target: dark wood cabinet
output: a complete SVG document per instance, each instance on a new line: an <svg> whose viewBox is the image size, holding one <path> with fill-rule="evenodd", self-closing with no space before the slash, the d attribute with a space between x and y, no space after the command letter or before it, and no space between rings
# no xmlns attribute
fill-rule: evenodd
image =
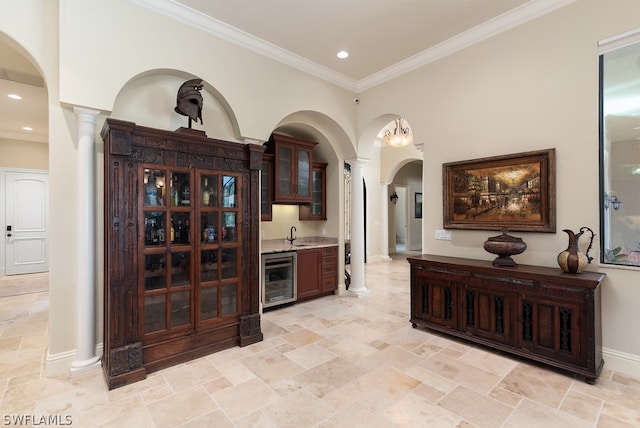
<svg viewBox="0 0 640 428"><path fill-rule="evenodd" d="M274 155L274 176L273 180L274 186L274 203L312 203L312 150L318 143L303 140L285 135L273 133L266 145L266 152Z"/></svg>
<svg viewBox="0 0 640 428"><path fill-rule="evenodd" d="M320 248L312 248L310 249L299 250L296 252L297 262L296 268L297 272L296 276L297 280L297 301L307 300L311 298L319 296L321 292L321 274L322 252Z"/></svg>
<svg viewBox="0 0 640 428"><path fill-rule="evenodd" d="M103 367L109 389L144 378L146 373L232 346L243 346L262 340L259 309L259 178L264 147L209 139L203 132L184 128L174 132L142 127L130 122L107 119L102 131L105 147L105 234L104 356Z"/></svg>
<svg viewBox="0 0 640 428"><path fill-rule="evenodd" d="M264 153L261 170L261 179L260 188L261 200L260 204L261 214L261 221L272 221L272 206L274 195L273 176L274 162L273 155L265 154Z"/></svg>
<svg viewBox="0 0 640 428"><path fill-rule="evenodd" d="M326 173L327 163L313 162L312 167L312 179L311 184L312 194L312 200L310 204L300 205L299 210L299 220L326 220Z"/></svg>
<svg viewBox="0 0 640 428"><path fill-rule="evenodd" d="M330 247L322 247L322 264L321 291L321 295L333 294L337 288L338 278L338 246L332 246Z"/></svg>
<svg viewBox="0 0 640 428"><path fill-rule="evenodd" d="M493 266L490 262L441 256L424 255L408 258L411 268L411 321L414 327L422 326L459 337L582 375L591 383L595 382L604 364L602 357L600 305L600 286L605 276L601 273L585 272L578 274L565 273L556 268L520 265L516 267Z"/></svg>
<svg viewBox="0 0 640 428"><path fill-rule="evenodd" d="M297 301L304 301L334 293L337 288L338 277L337 273L338 269L337 264L338 251L338 246L328 246L326 247L313 248L298 250L296 251L297 257Z"/></svg>

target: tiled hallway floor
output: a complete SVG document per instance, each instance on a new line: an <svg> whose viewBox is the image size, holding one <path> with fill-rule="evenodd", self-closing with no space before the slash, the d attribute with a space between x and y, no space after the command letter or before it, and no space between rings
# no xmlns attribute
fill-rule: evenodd
<svg viewBox="0 0 640 428"><path fill-rule="evenodd" d="M0 411L3 425L11 425L17 417L55 415L60 425L70 422L77 427L310 427L565 427L640 427L640 381L608 370L606 366L596 386L571 376L412 327L409 322L409 265L401 258L391 262L369 263L366 267L366 282L371 294L363 298L333 296L268 312L262 318L265 341L243 348L236 347L151 374L143 381L108 392L99 368L75 377L43 378L43 370L46 347L48 297L46 292L0 298Z"/></svg>

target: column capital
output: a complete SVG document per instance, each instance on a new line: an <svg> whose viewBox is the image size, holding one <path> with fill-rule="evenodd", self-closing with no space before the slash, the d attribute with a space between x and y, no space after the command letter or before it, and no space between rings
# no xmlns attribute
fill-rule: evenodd
<svg viewBox="0 0 640 428"><path fill-rule="evenodd" d="M95 123L98 115L100 114L100 111L83 107L75 106L74 105L73 110L77 118L85 121Z"/></svg>
<svg viewBox="0 0 640 428"><path fill-rule="evenodd" d="M364 165L365 163L369 161L369 159L365 158L357 157L355 158L345 159L345 162L349 163L351 166L355 166L356 164L360 164L360 166Z"/></svg>
<svg viewBox="0 0 640 428"><path fill-rule="evenodd" d="M414 147L423 153L424 153L424 143L413 143Z"/></svg>

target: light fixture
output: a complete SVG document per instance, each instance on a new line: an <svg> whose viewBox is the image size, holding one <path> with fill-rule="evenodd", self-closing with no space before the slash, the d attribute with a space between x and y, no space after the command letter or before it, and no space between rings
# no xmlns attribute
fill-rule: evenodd
<svg viewBox="0 0 640 428"><path fill-rule="evenodd" d="M608 209L610 205L612 206L614 210L618 210L620 207L622 203L622 201L618 199L618 197L614 195L612 195L605 193L604 196L604 209Z"/></svg>
<svg viewBox="0 0 640 428"><path fill-rule="evenodd" d="M413 143L413 139L412 135L408 126L403 126L404 122L403 118L399 118L395 120L395 127L392 133L389 129L385 130L383 138L382 138L385 143L392 147L401 147L406 146Z"/></svg>
<svg viewBox="0 0 640 428"><path fill-rule="evenodd" d="M349 53L347 51L343 50L342 50L337 53L337 57L340 59L345 59L349 57Z"/></svg>
<svg viewBox="0 0 640 428"><path fill-rule="evenodd" d="M19 95L15 94L8 94L8 97L15 100L20 100L23 98Z"/></svg>
<svg viewBox="0 0 640 428"><path fill-rule="evenodd" d="M31 131L34 129L31 127L27 126L23 126L22 129L26 131Z"/></svg>
<svg viewBox="0 0 640 428"><path fill-rule="evenodd" d="M395 205L396 205L398 200L398 196L396 191L394 191L392 195L390 197L390 202L391 202Z"/></svg>

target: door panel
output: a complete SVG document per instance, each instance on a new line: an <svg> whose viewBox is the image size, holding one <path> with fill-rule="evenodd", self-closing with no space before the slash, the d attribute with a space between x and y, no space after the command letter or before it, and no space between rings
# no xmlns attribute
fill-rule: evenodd
<svg viewBox="0 0 640 428"><path fill-rule="evenodd" d="M5 263L7 275L32 273L48 271L48 173L20 172L5 172L6 216L5 234L6 252L6 258Z"/></svg>

